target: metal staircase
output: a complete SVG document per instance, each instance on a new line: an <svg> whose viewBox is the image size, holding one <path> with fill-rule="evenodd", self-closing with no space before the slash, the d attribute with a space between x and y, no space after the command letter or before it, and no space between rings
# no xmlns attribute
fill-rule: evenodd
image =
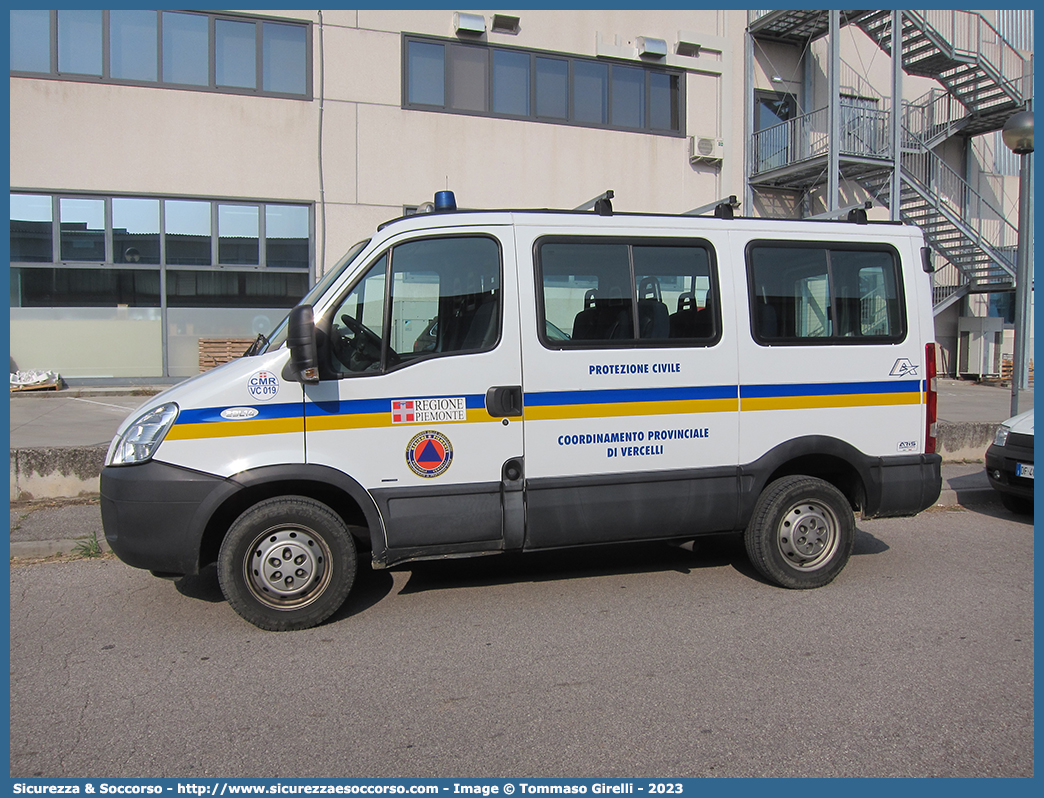
<svg viewBox="0 0 1044 798"><path fill-rule="evenodd" d="M931 247L948 262L934 274L936 313L969 292L1009 290L1014 286L1016 228L931 149L954 134L969 137L1000 129L1011 115L1025 107L1024 86L1025 60L979 13L953 10L902 11L903 66L905 73L934 78L942 85L915 102L903 104L899 218L922 228ZM827 11L794 10L788 11L752 12L749 28L751 35L801 46L828 33ZM762 170L755 156L750 184L807 191L823 179L825 154L810 160L808 146L794 145L792 150L805 156L800 171L793 162ZM876 201L887 208L894 168L889 141L888 152L877 151L877 168L868 168L872 161L863 158L863 169L856 171L846 157L849 146L840 141L842 174L863 186ZM841 23L858 25L884 52L891 53L892 11L841 11ZM754 153L765 146L759 139L770 131L755 133Z"/></svg>
<svg viewBox="0 0 1044 798"><path fill-rule="evenodd" d="M903 129L904 146L900 171L900 217L903 221L921 227L929 244L949 263L934 274L933 290L936 312L941 311L968 292L1012 290L1015 277L1015 249L1019 232L1002 213L979 194L908 128ZM883 170L858 180L864 188L881 206L889 207L892 170Z"/></svg>
<svg viewBox="0 0 1044 798"><path fill-rule="evenodd" d="M936 79L968 110L960 133L967 137L1000 129L1008 118L1026 104L1022 89L1024 58L979 13L959 10L928 10L924 11L904 11L902 15L903 68L906 73ZM882 50L891 55L892 11L874 11L861 14L853 20Z"/></svg>

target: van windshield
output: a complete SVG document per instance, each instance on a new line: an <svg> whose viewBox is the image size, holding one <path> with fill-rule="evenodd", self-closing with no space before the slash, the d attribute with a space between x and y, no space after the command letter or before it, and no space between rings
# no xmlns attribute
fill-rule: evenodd
<svg viewBox="0 0 1044 798"><path fill-rule="evenodd" d="M343 257L332 268L328 270L306 294L298 304L312 304L325 293L327 289L353 262L360 252L369 244L371 239L366 239L353 245ZM285 341L287 333L287 315L282 320L256 351L259 354L280 348Z"/></svg>

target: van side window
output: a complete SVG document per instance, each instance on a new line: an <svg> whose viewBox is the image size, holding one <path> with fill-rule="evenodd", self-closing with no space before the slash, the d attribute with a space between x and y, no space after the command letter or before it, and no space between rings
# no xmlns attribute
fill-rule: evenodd
<svg viewBox="0 0 1044 798"><path fill-rule="evenodd" d="M764 344L802 343L807 344L867 343L897 342L904 338L906 333L897 253L890 248L827 243L807 243L755 242L748 246L748 270L750 294L751 324L755 340Z"/></svg>
<svg viewBox="0 0 1044 798"><path fill-rule="evenodd" d="M667 240L652 242L646 240L545 238L538 243L538 284L544 345L553 348L606 347L647 343L663 345L683 344L708 345L719 339L720 313L714 299L717 293L708 244Z"/></svg>
<svg viewBox="0 0 1044 798"><path fill-rule="evenodd" d="M328 366L338 375L384 372L418 359L447 354L484 351L493 348L500 333L501 269L500 248L496 241L486 236L427 238L399 244L379 257L333 312L330 322Z"/></svg>

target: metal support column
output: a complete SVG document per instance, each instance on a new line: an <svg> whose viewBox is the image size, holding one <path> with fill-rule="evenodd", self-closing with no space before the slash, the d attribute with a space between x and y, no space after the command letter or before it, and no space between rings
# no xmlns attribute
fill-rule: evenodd
<svg viewBox="0 0 1044 798"><path fill-rule="evenodd" d="M1028 345L1029 341L1033 277L1032 273L1034 226L1034 182L1033 151L1020 155L1020 180L1017 258L1016 264L1015 333L1013 357L1011 415L1016 415L1026 408L1020 406L1020 392L1028 390L1029 360L1031 351ZM1027 110L1032 112L1033 104L1031 98L1027 103Z"/></svg>
<svg viewBox="0 0 1044 798"><path fill-rule="evenodd" d="M902 146L902 77L903 73L902 54L902 11L897 9L892 11L892 77L891 96L892 100L891 129L893 168L889 202L890 220L897 222L900 218Z"/></svg>
<svg viewBox="0 0 1044 798"><path fill-rule="evenodd" d="M754 79L754 38L748 28L744 36L744 112L743 116L744 128L743 164L744 174L743 178L744 192L743 206L747 209L747 214L753 216L753 191L750 181L754 161L753 144L755 104Z"/></svg>
<svg viewBox="0 0 1044 798"><path fill-rule="evenodd" d="M840 12L835 9L829 11L829 123L830 123L827 210L834 211L840 207L840 39Z"/></svg>

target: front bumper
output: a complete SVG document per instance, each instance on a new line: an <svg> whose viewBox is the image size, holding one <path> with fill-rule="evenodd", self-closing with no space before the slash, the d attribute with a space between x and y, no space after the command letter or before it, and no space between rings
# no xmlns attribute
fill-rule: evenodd
<svg viewBox="0 0 1044 798"><path fill-rule="evenodd" d="M128 565L171 575L195 574L199 568L200 545L209 511L221 498L234 490L229 481L219 477L157 462L152 461L138 465L103 468L100 481L102 521L106 540L113 552Z"/></svg>
<svg viewBox="0 0 1044 798"><path fill-rule="evenodd" d="M1022 499L1033 500L1034 480L1016 476L1016 467L1017 463L1034 464L1034 449L1013 445L1004 446L990 445L985 456L987 476L992 487L1000 493Z"/></svg>

